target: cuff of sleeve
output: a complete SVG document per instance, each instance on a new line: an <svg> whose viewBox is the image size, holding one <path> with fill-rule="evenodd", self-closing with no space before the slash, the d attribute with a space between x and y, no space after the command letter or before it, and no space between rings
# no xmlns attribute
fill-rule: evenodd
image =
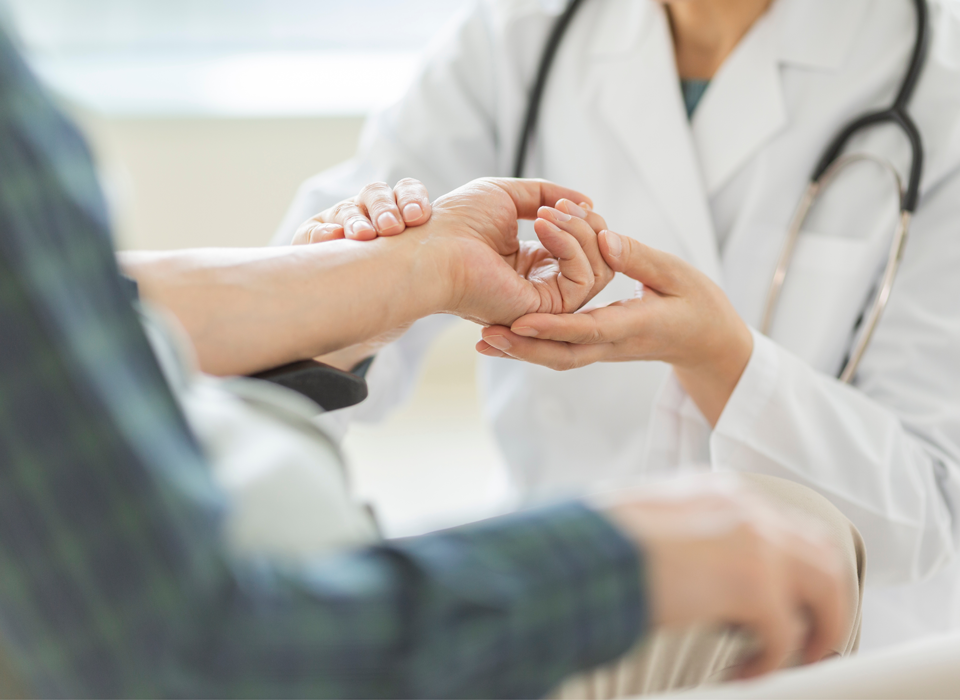
<svg viewBox="0 0 960 700"><path fill-rule="evenodd" d="M635 544L607 519L579 502L515 514L429 536L405 541L399 546L443 582L442 589L455 597L472 608L510 617L510 623L497 626L506 633L496 644L508 660L500 670L502 687L517 695L541 695L571 675L610 662L629 650L647 629L649 618L642 556ZM453 552L467 553L475 565L465 566L461 556L451 557Z"/></svg>
<svg viewBox="0 0 960 700"><path fill-rule="evenodd" d="M749 363L728 402L714 430L711 440L711 453L715 461L724 462L729 459L737 443L750 435L757 420L762 414L773 396L779 376L781 358L776 344L758 331L751 329L754 340L754 348Z"/></svg>

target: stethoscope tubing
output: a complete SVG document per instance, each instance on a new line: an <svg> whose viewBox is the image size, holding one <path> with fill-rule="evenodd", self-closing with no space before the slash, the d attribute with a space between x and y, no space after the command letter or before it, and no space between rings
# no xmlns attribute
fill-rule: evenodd
<svg viewBox="0 0 960 700"><path fill-rule="evenodd" d="M896 179L900 200L900 214L879 289L870 308L854 330L858 338L838 378L845 383L851 383L889 299L909 235L910 225L918 204L924 164L924 153L921 134L907 110L923 71L929 51L930 41L929 9L926 0L913 0L917 22L915 42L909 65L893 104L888 108L866 114L854 120L842 129L829 144L817 164L789 228L768 295L760 330L765 334L770 334L776 309L803 224L822 192L844 167L863 158L842 155L854 136L871 127L886 123L896 125L909 140L912 158L907 184L904 188L896 170L889 162L873 157L865 158L878 162L893 173ZM586 0L571 0L554 25L548 37L530 96L516 152L514 177L523 177L528 150L536 129L544 92L560 45L576 14Z"/></svg>

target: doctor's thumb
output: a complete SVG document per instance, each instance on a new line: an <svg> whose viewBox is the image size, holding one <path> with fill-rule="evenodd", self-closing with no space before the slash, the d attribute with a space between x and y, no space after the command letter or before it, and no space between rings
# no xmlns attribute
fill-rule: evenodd
<svg viewBox="0 0 960 700"><path fill-rule="evenodd" d="M672 256L645 245L629 237L609 231L603 231L598 235L601 255L612 270L623 274L652 288L667 291L676 286L676 277L673 273Z"/></svg>

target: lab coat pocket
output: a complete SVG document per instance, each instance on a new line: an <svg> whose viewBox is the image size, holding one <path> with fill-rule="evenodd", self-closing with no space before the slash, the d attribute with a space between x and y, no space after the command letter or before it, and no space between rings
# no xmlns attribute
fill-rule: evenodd
<svg viewBox="0 0 960 700"><path fill-rule="evenodd" d="M835 375L839 374L852 341L858 319L869 301L878 271L878 253L868 240L806 232L800 235L786 279L772 328L771 338L817 369Z"/></svg>

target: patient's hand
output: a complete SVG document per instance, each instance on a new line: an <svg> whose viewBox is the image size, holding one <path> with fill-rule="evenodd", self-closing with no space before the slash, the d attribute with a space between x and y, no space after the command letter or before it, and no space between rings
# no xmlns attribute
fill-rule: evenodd
<svg viewBox="0 0 960 700"><path fill-rule="evenodd" d="M543 181L490 178L474 181L436 200L431 221L406 235L419 238L437 261L435 273L447 286L447 303L442 310L487 325L503 323L529 313L568 313L578 310L604 288L614 275L600 253L596 234L606 226L599 216L573 203L588 200L583 194ZM520 242L517 237L518 219L534 219L539 242Z"/></svg>
<svg viewBox="0 0 960 700"><path fill-rule="evenodd" d="M598 505L623 532L638 542L645 556L645 575L653 624L668 628L717 625L741 627L754 634L760 644L758 655L738 670L741 677L752 677L781 667L794 652L802 650L804 663L816 662L832 654L841 641L855 601L849 600L839 551L816 526L799 515L778 512L730 476L699 476L652 486Z"/></svg>
<svg viewBox="0 0 960 700"><path fill-rule="evenodd" d="M378 237L399 235L409 227L419 226L428 222L432 213L432 207L426 187L417 180L405 177L392 189L384 183L374 183L364 187L356 197L345 200L304 222L295 233L291 245L313 244L347 238L353 240L373 240ZM399 339L408 328L408 324L361 343L314 359L345 371L350 371L364 360L374 355L383 347Z"/></svg>
<svg viewBox="0 0 960 700"><path fill-rule="evenodd" d="M405 229L374 232L372 223L393 207L406 209L414 202L417 210L426 212L422 220L405 222L427 245L422 250L433 258L442 258L435 278L448 286L448 303L442 310L487 325L503 323L528 313L568 313L579 309L607 285L614 274L601 255L597 234L607 228L604 220L590 209L586 196L546 182L503 179L476 180L439 199L433 208L428 208L426 189L417 180L404 180L392 191L383 184L368 186L357 198L345 201L308 221L299 229L293 244L335 240L346 237L362 240L400 233ZM347 370L403 334L406 326L318 359L323 362ZM540 242L520 242L517 238L518 220L537 218L534 227Z"/></svg>
<svg viewBox="0 0 960 700"><path fill-rule="evenodd" d="M420 226L430 220L432 208L426 188L417 180L407 178L402 180L392 189L384 183L374 183L367 186L355 197L343 201L310 219L299 227L292 241L292 245L316 243L346 238L353 240L372 240L380 236L392 236L402 233L407 227Z"/></svg>

